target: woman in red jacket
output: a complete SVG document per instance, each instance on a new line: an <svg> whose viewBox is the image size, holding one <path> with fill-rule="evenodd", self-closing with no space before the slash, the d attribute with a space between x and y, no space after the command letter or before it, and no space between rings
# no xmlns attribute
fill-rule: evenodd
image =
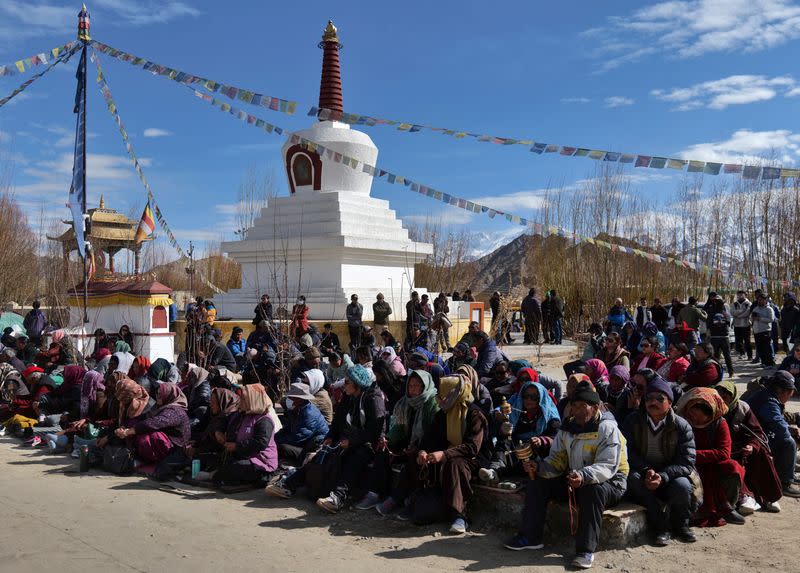
<svg viewBox="0 0 800 573"><path fill-rule="evenodd" d="M721 526L727 523L743 524L745 519L736 509L744 477L744 468L737 462L731 458L732 441L729 427L724 417L727 412L727 407L721 396L714 388L698 387L689 390L680 398L676 406L676 412L690 423L694 431L696 450L696 468L701 478L703 489L703 504L693 520L695 525L700 527Z"/></svg>
<svg viewBox="0 0 800 573"><path fill-rule="evenodd" d="M689 359L686 357L690 354L686 343L677 342L669 345L666 358L662 364L657 368L657 372L661 377L670 382L677 383L685 374L689 366Z"/></svg>
<svg viewBox="0 0 800 573"><path fill-rule="evenodd" d="M656 371L666 361L666 357L657 352L658 346L658 339L655 335L644 339L640 345L641 351L633 360L631 371L631 376L641 369L648 368Z"/></svg>

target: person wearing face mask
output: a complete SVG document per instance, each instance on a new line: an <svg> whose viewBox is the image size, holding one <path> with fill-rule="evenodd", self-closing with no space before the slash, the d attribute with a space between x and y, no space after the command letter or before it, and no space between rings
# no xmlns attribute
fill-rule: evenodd
<svg viewBox="0 0 800 573"><path fill-rule="evenodd" d="M572 562L573 567L584 569L592 567L601 529L603 511L619 502L626 491L629 468L624 439L612 415L601 411L601 398L590 382L585 381L578 383L572 395L569 416L564 420L546 458L540 461L528 460L522 464L531 478L527 483L520 527L516 536L504 545L511 550L539 549L544 547L543 538L549 500L566 501L572 494L579 511L577 532L575 537L576 555Z"/></svg>
<svg viewBox="0 0 800 573"><path fill-rule="evenodd" d="M647 519L656 546L667 546L670 542L672 534L687 544L697 540L689 525L693 487L690 477L694 468L696 453L693 433L689 423L674 413L672 406L674 396L670 384L657 375L646 387L644 398L645 409L636 409L624 420L623 433L627 441L630 470L628 478L628 493L632 500L647 508Z"/></svg>
<svg viewBox="0 0 800 573"><path fill-rule="evenodd" d="M333 420L328 433L321 445L326 446L338 446L341 458L341 470L336 484L327 497L317 499L316 504L329 513L336 513L342 509L353 489L361 480L374 458L376 449L384 436L385 424L385 397L366 368L360 365L348 368L343 388L345 396L335 411ZM294 473L267 487L266 493L275 497L286 498L292 497L299 487L305 484L307 464Z"/></svg>
<svg viewBox="0 0 800 573"><path fill-rule="evenodd" d="M309 332L309 328L308 318L309 314L309 308L306 304L306 296L300 295L293 307L291 315L290 332L298 339Z"/></svg>
<svg viewBox="0 0 800 573"><path fill-rule="evenodd" d="M285 425L276 434L275 439L281 459L290 459L301 465L307 453L316 449L326 436L329 430L328 424L320 411L314 404L315 397L312 393L308 384L297 382L292 384L286 396Z"/></svg>

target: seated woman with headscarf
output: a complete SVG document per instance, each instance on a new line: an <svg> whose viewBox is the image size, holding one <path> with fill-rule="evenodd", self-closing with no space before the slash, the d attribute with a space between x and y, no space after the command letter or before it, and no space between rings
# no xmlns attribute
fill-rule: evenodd
<svg viewBox="0 0 800 573"><path fill-rule="evenodd" d="M402 377L406 375L406 369L402 362L401 358L396 353L394 347L388 346L381 349L380 354L380 359L388 364L392 370L398 377Z"/></svg>
<svg viewBox="0 0 800 573"><path fill-rule="evenodd" d="M607 390L607 395L605 401L606 407L610 412L615 413L619 400L630 386L631 383L629 370L623 366L619 365L613 367L609 373L609 382ZM619 424L622 422L618 420Z"/></svg>
<svg viewBox="0 0 800 573"><path fill-rule="evenodd" d="M181 380L180 372L176 366L163 358L159 358L153 362L148 371L148 374L151 379L161 383L167 383L180 384Z"/></svg>
<svg viewBox="0 0 800 573"><path fill-rule="evenodd" d="M79 366L73 365L67 365L63 371L63 382L51 391L41 397L38 402L38 409L41 414L48 415L53 415L67 412L73 419L77 419L77 415L79 410L82 383L86 370Z"/></svg>
<svg viewBox="0 0 800 573"><path fill-rule="evenodd" d="M51 341L48 357L54 359L48 361L48 366L45 366L45 370L49 372L58 365L78 364L78 355L71 337L62 329L58 329L50 333Z"/></svg>
<svg viewBox="0 0 800 573"><path fill-rule="evenodd" d="M32 366L25 370L21 375L11 370L9 365L3 377L2 390L2 398L5 403L0 411L0 435L5 435L6 431L30 428L36 425L38 416L33 407L33 402L37 399L32 392L35 388L35 383L43 374L43 370L37 366Z"/></svg>
<svg viewBox="0 0 800 573"><path fill-rule="evenodd" d="M556 404L546 388L536 381L524 382L519 394L521 402L521 407L509 438L505 440L498 440L493 461L489 468L482 468L479 472L480 481L492 483L513 473L524 475L521 465L513 454L513 449L523 444L530 443L534 454L545 458L561 424Z"/></svg>
<svg viewBox="0 0 800 573"><path fill-rule="evenodd" d="M438 393L439 409L420 443L416 464L441 485L444 505L450 515L452 533L461 534L467 531L466 505L472 493L471 480L476 476L482 460L489 459L488 423L480 408L473 403L472 388L462 377L448 376L441 379Z"/></svg>
<svg viewBox="0 0 800 573"><path fill-rule="evenodd" d="M184 367L184 380L181 386L187 397L187 410L191 428L193 435L198 436L204 431L208 421L209 412L208 410L211 394L211 388L209 378L209 372L203 368L195 364L187 363Z"/></svg>
<svg viewBox="0 0 800 573"><path fill-rule="evenodd" d="M638 353L638 347L641 340L642 336L637 330L635 323L631 321L627 321L623 326L620 334L623 347L628 351L631 357L635 357Z"/></svg>
<svg viewBox="0 0 800 573"><path fill-rule="evenodd" d="M117 383L116 394L120 402L120 427L115 430L115 436L120 439L126 439L136 453L136 457L146 464L155 464L154 476L160 480L171 479L177 470L185 466L185 450L190 438L189 420L186 411L186 397L176 385L163 384L158 387L158 395L155 402L143 388L128 378ZM174 463L174 459L182 457L183 463Z"/></svg>
<svg viewBox="0 0 800 573"><path fill-rule="evenodd" d="M286 407L284 411L285 426L277 432L275 439L281 459L301 465L309 453L315 451L328 433L329 426L319 409L313 404L315 397L306 383L293 383L286 397Z"/></svg>
<svg viewBox="0 0 800 573"><path fill-rule="evenodd" d="M728 411L724 416L730 430L732 442L731 458L743 466L745 473L737 510L743 515L750 515L760 507L772 513L779 509L776 503L782 496L782 486L771 457L768 440L758 420L748 404L739 399L739 391L732 379L720 383L715 388L728 407Z"/></svg>
<svg viewBox="0 0 800 573"><path fill-rule="evenodd" d="M592 384L600 396L602 401L606 399L609 382L608 373L608 369L604 362L598 359L594 358L586 361L582 371L587 374Z"/></svg>
<svg viewBox="0 0 800 573"><path fill-rule="evenodd" d="M695 387L686 392L676 404L676 413L688 421L694 432L696 448L696 467L703 485L703 502L693 521L698 527L721 526L727 523L743 524L746 519L736 510L745 473L743 466L731 458L732 441L729 427L724 417L727 412L727 407L721 396L714 388L704 387Z"/></svg>
<svg viewBox="0 0 800 573"><path fill-rule="evenodd" d="M405 379L405 375L399 376L392 370L391 366L382 360L379 360L373 364L373 373L377 383L387 400L387 411L393 411L395 405L403 396L405 391L404 387Z"/></svg>
<svg viewBox="0 0 800 573"><path fill-rule="evenodd" d="M273 418L270 414L272 403L263 386L259 384L245 385L239 389L240 398L238 411L228 417L225 432L223 462L213 478L215 485L222 487L251 486L257 484L278 468L278 452L275 440L276 429Z"/></svg>
<svg viewBox="0 0 800 573"><path fill-rule="evenodd" d="M665 359L657 369L657 373L666 380L672 383L678 383L686 373L689 366L689 350L685 343L679 342L669 344L667 354Z"/></svg>
<svg viewBox="0 0 800 573"><path fill-rule="evenodd" d="M430 374L423 370L411 370L409 374L404 395L397 403L390 418L388 434L378 443L378 449L368 481L368 492L354 508L364 510L377 506L377 511L382 515L388 515L404 502L409 492L409 485L416 482L415 477L407 474L417 468L413 461L416 457L421 440L439 409L437 401L437 392ZM405 470L400 479L402 483L390 494L392 463L405 462Z"/></svg>
<svg viewBox="0 0 800 573"><path fill-rule="evenodd" d="M341 471L337 483L328 496L317 500L317 505L329 513L335 513L344 507L347 498L363 476L374 456L385 430L385 397L367 369L360 365L355 365L348 370L344 388L345 397L335 410L333 422L322 445L338 447L341 458ZM267 488L267 493L276 497L290 498L305 482L307 464L292 474Z"/></svg>
<svg viewBox="0 0 800 573"><path fill-rule="evenodd" d="M324 389L325 381L325 377L321 370L317 369L311 369L302 373L298 380L299 381L308 385L310 392L314 397L313 403L321 412L327 423L331 423L334 416L334 409L329 393Z"/></svg>
<svg viewBox="0 0 800 573"><path fill-rule="evenodd" d="M106 400L104 377L98 372L91 370L84 373L80 387L80 399L77 419L68 415L62 418L61 424L63 431L45 435L44 442L48 444L52 453L67 450L70 438L74 438L76 445L87 445L93 448L96 440L100 433L100 427L95 425L95 421L100 420L104 417Z"/></svg>
<svg viewBox="0 0 800 573"><path fill-rule="evenodd" d="M147 390L151 397L156 398L158 390L158 383L147 375L151 367L151 362L147 357L139 355L135 357L127 376L142 386Z"/></svg>
<svg viewBox="0 0 800 573"><path fill-rule="evenodd" d="M121 326L118 332L118 340L128 345L126 352L133 352L134 344L134 338L129 326L125 324ZM120 351L119 349L116 351Z"/></svg>

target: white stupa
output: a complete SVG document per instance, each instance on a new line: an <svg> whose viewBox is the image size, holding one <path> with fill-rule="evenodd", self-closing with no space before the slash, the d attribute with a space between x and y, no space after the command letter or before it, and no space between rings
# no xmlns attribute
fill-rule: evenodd
<svg viewBox="0 0 800 573"><path fill-rule="evenodd" d="M371 198L372 175L332 160L289 140L282 148L290 195L272 200L262 211L244 240L224 242L221 248L242 266L242 288L214 297L221 315L237 318L250 318L261 294L269 293L274 304L278 302L278 293L289 308L299 294L305 295L312 320L342 320L351 294L357 293L364 308L364 319L371 319L374 298L380 291L393 308L393 320L404 319L404 306L414 285L414 265L432 253L432 244L413 242L387 201ZM378 150L369 136L343 123L328 120L319 122L295 135L357 160L361 164L376 165ZM340 118L343 110L339 55L340 45L336 29L330 20L319 45L324 51L319 108L329 110L329 118Z"/></svg>

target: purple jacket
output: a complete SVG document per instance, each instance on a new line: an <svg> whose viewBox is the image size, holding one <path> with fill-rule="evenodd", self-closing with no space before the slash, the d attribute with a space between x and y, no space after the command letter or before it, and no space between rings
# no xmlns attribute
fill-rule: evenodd
<svg viewBox="0 0 800 573"><path fill-rule="evenodd" d="M227 435L228 441L233 441L237 444L235 454L238 459L247 459L255 466L267 472L274 472L278 466L278 452L274 437L275 433L272 421L267 415L243 415L237 412L233 414L229 420Z"/></svg>
<svg viewBox="0 0 800 573"><path fill-rule="evenodd" d="M137 435L148 434L158 431L162 432L168 436L173 445L182 447L188 445L191 435L188 416L185 409L177 407L166 407L151 415L140 420L135 424L134 428Z"/></svg>

